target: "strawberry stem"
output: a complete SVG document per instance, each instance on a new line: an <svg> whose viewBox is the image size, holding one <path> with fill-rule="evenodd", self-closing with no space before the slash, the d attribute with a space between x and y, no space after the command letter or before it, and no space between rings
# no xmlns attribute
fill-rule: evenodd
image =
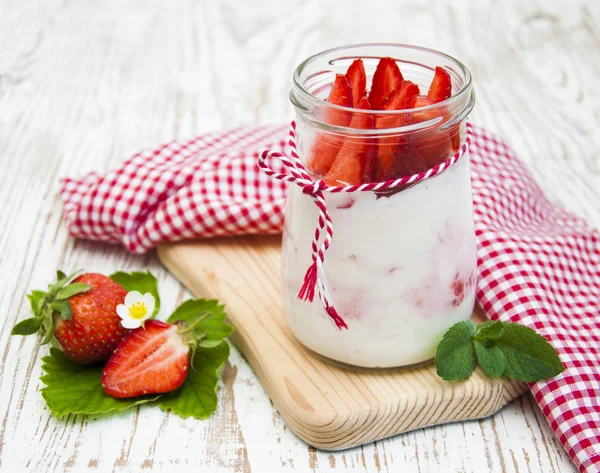
<svg viewBox="0 0 600 473"><path fill-rule="evenodd" d="M180 324L181 328L180 333L185 334L193 331L195 327L205 320L205 319L209 317L211 313L209 312L204 312L200 314L199 314L195 320L190 324L186 323L182 321L177 321L181 323Z"/></svg>

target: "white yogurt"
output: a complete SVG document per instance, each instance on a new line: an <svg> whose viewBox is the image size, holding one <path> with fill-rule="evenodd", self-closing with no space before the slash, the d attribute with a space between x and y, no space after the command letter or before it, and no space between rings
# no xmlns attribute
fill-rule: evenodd
<svg viewBox="0 0 600 473"><path fill-rule="evenodd" d="M338 330L324 311L317 295L312 303L299 300L296 296L303 282L304 275L311 262L311 244L319 212L312 199L294 185L290 185L283 238L283 284L284 306L292 331L302 343L315 352L333 360L360 367L390 367L410 365L434 358L436 347L446 330L456 323L471 317L474 304L476 271L476 247L473 223L468 153L443 173L388 197L379 197L371 192L340 194L325 193L328 209L333 222L333 241L325 257L324 269L330 293L335 307L348 326L348 330Z"/></svg>

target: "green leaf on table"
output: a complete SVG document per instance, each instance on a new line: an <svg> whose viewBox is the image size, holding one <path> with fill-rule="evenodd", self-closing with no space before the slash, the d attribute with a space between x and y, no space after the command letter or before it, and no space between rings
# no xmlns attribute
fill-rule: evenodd
<svg viewBox="0 0 600 473"><path fill-rule="evenodd" d="M437 374L445 380L463 380L468 378L474 370L477 361L474 347L472 342L472 338L476 330L476 325L470 321L463 321L452 326L445 334L442 340L438 345L435 358L435 363Z"/></svg>
<svg viewBox="0 0 600 473"><path fill-rule="evenodd" d="M191 417L198 419L207 419L217 408L217 398L216 389L222 368L229 355L230 350L227 341L222 341L217 345L209 348L200 346L196 348L188 375L182 386L174 392L162 395L155 403L163 410L170 410L174 413L184 418Z"/></svg>
<svg viewBox="0 0 600 473"><path fill-rule="evenodd" d="M160 307L160 299L158 291L158 282L155 276L148 271L144 272L136 272L128 273L120 271L110 275L110 278L125 288L128 292L136 290L142 294L151 293L155 300L155 306L152 318L153 318L158 314Z"/></svg>
<svg viewBox="0 0 600 473"><path fill-rule="evenodd" d="M36 332L40 329L43 319L40 317L35 317L26 319L16 324L11 331L11 335L30 335Z"/></svg>
<svg viewBox="0 0 600 473"><path fill-rule="evenodd" d="M497 345L502 351L506 359L506 368L504 374L516 380L532 382L553 377L564 371L564 367L556 351L546 338L529 328L516 323L504 323L504 329L501 337L496 340Z"/></svg>
<svg viewBox="0 0 600 473"><path fill-rule="evenodd" d="M46 294L45 291L39 290L33 290L27 296L30 302L30 306L33 313L36 317L41 315L41 311L43 306L44 298Z"/></svg>
<svg viewBox="0 0 600 473"><path fill-rule="evenodd" d="M502 351L495 342L491 341L486 342L482 342L476 338L473 341L473 343L478 363L489 376L496 379L503 375L507 365L505 356Z"/></svg>
<svg viewBox="0 0 600 473"><path fill-rule="evenodd" d="M226 316L223 305L220 305L218 300L196 299L192 299L181 304L171 315L168 319L169 324L179 320L190 324L196 319L198 315L205 313L209 314L206 318L196 325L194 329L194 333L206 333L200 345L206 348L211 346L211 341L218 341L222 340L231 334L234 330L232 326L224 322Z"/></svg>
<svg viewBox="0 0 600 473"><path fill-rule="evenodd" d="M40 379L46 385L40 390L49 408L55 416L59 417L69 414L99 414L122 410L157 399L157 395L125 399L116 399L105 394L100 382L103 366L99 365L82 366L74 363L67 359L63 352L55 348L50 348L50 355L42 358L42 370L46 373Z"/></svg>

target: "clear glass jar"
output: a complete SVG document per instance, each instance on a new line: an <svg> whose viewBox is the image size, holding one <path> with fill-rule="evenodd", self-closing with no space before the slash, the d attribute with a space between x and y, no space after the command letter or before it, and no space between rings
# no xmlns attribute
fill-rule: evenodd
<svg viewBox="0 0 600 473"><path fill-rule="evenodd" d="M407 187L381 193L369 191L336 194L325 192L327 207L332 219L334 236L323 266L330 294L337 311L349 327L345 330L336 329L316 296L311 303L297 298L306 270L311 264L311 243L319 215L313 200L292 183L289 188L283 237L283 287L284 307L292 332L308 348L330 360L361 367L391 367L411 365L432 359L437 345L446 330L455 323L471 317L475 299L476 255L468 154L440 174ZM305 164L317 141L340 149L346 143L375 147L380 155L394 149L398 164L396 172L411 174L422 171L450 157L466 138L466 118L475 103L470 73L460 62L440 52L413 46L389 44L366 44L332 49L310 57L296 69L291 97L296 113L296 142L300 158ZM369 85L379 59L388 56L396 60L405 78L417 83L422 91L427 91L437 65L444 67L452 76L453 92L449 99L429 107L390 111L360 111L330 104L326 100L336 73L344 73L354 59L363 58ZM375 120L390 124L389 128L359 129L327 123L331 114L372 114ZM378 179L393 177L379 173ZM399 142L413 145L399 147Z"/></svg>

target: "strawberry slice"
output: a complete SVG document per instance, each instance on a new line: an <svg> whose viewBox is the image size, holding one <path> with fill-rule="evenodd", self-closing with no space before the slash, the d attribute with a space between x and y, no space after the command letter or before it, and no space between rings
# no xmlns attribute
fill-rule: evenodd
<svg viewBox="0 0 600 473"><path fill-rule="evenodd" d="M337 155L342 144L342 140L337 136L324 134L321 133L316 135L314 143L310 151L307 166L310 171L318 176L324 176L329 170ZM331 90L327 100L330 103L346 107L352 107L352 89L345 75L337 74ZM346 126L350 123L351 117L350 113L340 110L331 110L326 111L325 122L333 125L342 126Z"/></svg>
<svg viewBox="0 0 600 473"><path fill-rule="evenodd" d="M447 71L441 67L437 66L435 70L435 74L427 94L427 96L434 104L450 98L452 92L451 77Z"/></svg>
<svg viewBox="0 0 600 473"><path fill-rule="evenodd" d="M381 109L390 94L401 85L403 77L395 60L390 57L385 57L380 59L372 80L372 86L369 95L369 99L372 109Z"/></svg>
<svg viewBox="0 0 600 473"><path fill-rule="evenodd" d="M383 110L400 110L409 108L413 100L419 93L419 87L411 81L403 80L400 86L391 93L386 101L383 105ZM392 168L393 154L400 140L398 137L381 137L378 141L378 158L379 162L378 169L380 180L385 180L394 174ZM392 116L381 116L376 119L376 128L393 128L403 126L406 122L404 114L400 114Z"/></svg>
<svg viewBox="0 0 600 473"><path fill-rule="evenodd" d="M346 76L341 74L336 74L336 77L329 95L327 101L332 104L347 107L353 107L352 88ZM333 125L343 126L347 126L350 121L351 117L347 112L336 110L329 110L326 117L326 122Z"/></svg>
<svg viewBox="0 0 600 473"><path fill-rule="evenodd" d="M346 139L335 160L324 180L329 185L351 184L352 185L373 180L375 173L375 167L376 155L373 154L373 148L364 137ZM349 127L356 129L368 129L373 127L373 118L371 114L354 114ZM365 95L359 102L357 108L363 110L370 110L370 103Z"/></svg>
<svg viewBox="0 0 600 473"><path fill-rule="evenodd" d="M352 89L353 104L351 105L355 108L360 108L359 104L361 100L366 94L366 73L362 59L356 59L349 67L345 76Z"/></svg>
<svg viewBox="0 0 600 473"><path fill-rule="evenodd" d="M189 370L190 353L192 343L188 341L185 325L171 324L156 320L148 320L143 327L138 328L127 335L113 352L102 373L101 382L105 393L115 398L125 398L148 394L157 394L173 391L183 384Z"/></svg>
<svg viewBox="0 0 600 473"><path fill-rule="evenodd" d="M420 172L428 169L448 159L453 152L453 144L449 132L440 130L441 125L449 118L444 114L442 122L437 124L431 128L418 132L415 136L416 156L411 165L411 170L417 170L413 172ZM440 106L429 110L414 111L411 115L410 120L414 123L431 120L440 116ZM414 98L411 103L413 108L417 108L429 106L435 104L432 99L419 95Z"/></svg>

